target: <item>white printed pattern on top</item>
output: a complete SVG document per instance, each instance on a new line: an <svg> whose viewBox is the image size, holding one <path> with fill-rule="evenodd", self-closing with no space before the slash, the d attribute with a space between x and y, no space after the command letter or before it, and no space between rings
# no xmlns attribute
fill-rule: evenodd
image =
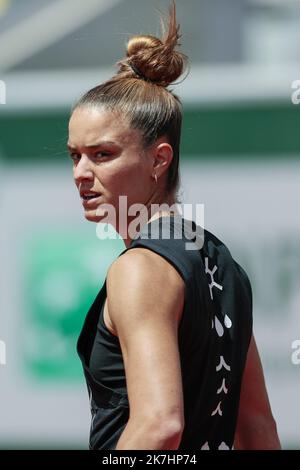
<svg viewBox="0 0 300 470"><path fill-rule="evenodd" d="M211 415L214 419L221 418L223 414L222 407L223 398L222 397L228 394L228 388L226 385L226 377L221 375L232 371L231 370L231 366L226 361L223 355L220 355L216 368L216 372L220 377L220 385L216 392L216 407L212 410ZM217 289L223 293L223 287L217 280L217 272L218 268L215 264L211 270L209 267L209 258L205 256L205 272L209 277L209 285L210 297L213 302L214 298L214 288ZM220 339L224 336L225 329L230 329L232 326L232 322L229 316L226 314L222 316L223 320L223 324L216 315L212 321L212 329L215 329L217 335ZM218 450L228 450L231 448L223 441L218 445ZM201 450L210 450L209 442L207 441L202 445Z"/></svg>

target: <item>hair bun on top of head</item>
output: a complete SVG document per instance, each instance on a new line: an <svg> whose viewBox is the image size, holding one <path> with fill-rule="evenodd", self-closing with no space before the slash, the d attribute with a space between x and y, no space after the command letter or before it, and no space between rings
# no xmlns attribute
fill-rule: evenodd
<svg viewBox="0 0 300 470"><path fill-rule="evenodd" d="M184 71L187 60L186 56L180 52L176 51L175 48L180 45L179 42L180 37L179 26L176 21L176 8L174 2L169 10L169 17L167 29L162 40L153 36L147 35L140 35L134 36L128 41L127 48L127 58L123 61L119 62L120 68L120 72L130 71L133 78L138 78L166 87L180 77Z"/></svg>

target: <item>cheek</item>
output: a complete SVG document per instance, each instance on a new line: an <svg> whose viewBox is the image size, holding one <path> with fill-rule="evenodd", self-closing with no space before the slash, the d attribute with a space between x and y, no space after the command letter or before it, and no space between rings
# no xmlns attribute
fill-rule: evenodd
<svg viewBox="0 0 300 470"><path fill-rule="evenodd" d="M141 165L139 161L130 165L118 164L115 161L116 164L98 169L97 174L100 182L107 191L112 194L129 194L135 192L145 191L149 181L149 176L145 167L145 165Z"/></svg>

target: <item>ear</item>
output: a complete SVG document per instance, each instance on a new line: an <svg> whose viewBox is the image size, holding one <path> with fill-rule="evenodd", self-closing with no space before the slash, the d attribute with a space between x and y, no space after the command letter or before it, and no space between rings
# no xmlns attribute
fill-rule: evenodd
<svg viewBox="0 0 300 470"><path fill-rule="evenodd" d="M167 170L173 158L173 150L171 145L167 142L160 142L162 143L157 143L153 149L153 166L152 171L156 174L158 178L162 176Z"/></svg>

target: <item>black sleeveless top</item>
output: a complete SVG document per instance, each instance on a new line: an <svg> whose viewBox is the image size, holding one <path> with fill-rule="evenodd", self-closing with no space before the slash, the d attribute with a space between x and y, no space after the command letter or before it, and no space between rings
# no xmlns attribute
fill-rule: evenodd
<svg viewBox="0 0 300 470"><path fill-rule="evenodd" d="M140 247L147 248L161 255L175 267L185 282L186 286L184 308L178 331L178 345L180 354L184 403L185 425L180 445L178 450L223 449L232 449L237 419L242 376L252 331L252 295L251 286L246 273L232 257L226 246L213 234L178 215L158 218L145 225L129 246L120 256L129 249ZM91 449L114 449L129 417L129 406L126 388L125 372L119 340L106 327L103 317L104 304L106 297L106 280L94 301L88 313L77 344L77 350L82 362L90 399L92 418L89 443Z"/></svg>

